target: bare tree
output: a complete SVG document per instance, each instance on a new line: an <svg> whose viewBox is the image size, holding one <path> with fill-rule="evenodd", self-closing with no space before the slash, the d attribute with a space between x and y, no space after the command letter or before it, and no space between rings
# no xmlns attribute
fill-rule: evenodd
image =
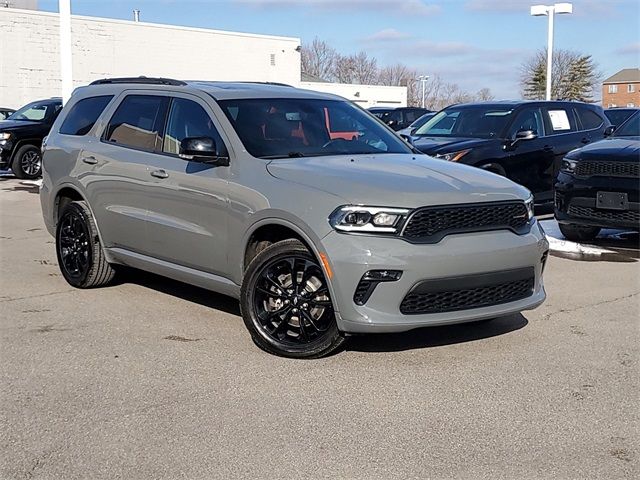
<svg viewBox="0 0 640 480"><path fill-rule="evenodd" d="M323 79L331 79L334 71L336 59L338 55L335 49L331 47L325 42L320 40L316 37L310 44L303 45L301 52L302 70L307 73Z"/></svg>
<svg viewBox="0 0 640 480"><path fill-rule="evenodd" d="M378 74L377 60L368 56L366 52L362 51L357 54L350 57L353 65L353 79L354 83L365 84L372 84L376 81Z"/></svg>
<svg viewBox="0 0 640 480"><path fill-rule="evenodd" d="M332 79L340 83L354 83L355 75L355 68L354 61L352 56L347 56L337 55L334 64L332 75Z"/></svg>
<svg viewBox="0 0 640 480"><path fill-rule="evenodd" d="M495 96L491 93L490 89L485 87L481 89L475 94L476 100L482 101L485 101L494 100Z"/></svg>

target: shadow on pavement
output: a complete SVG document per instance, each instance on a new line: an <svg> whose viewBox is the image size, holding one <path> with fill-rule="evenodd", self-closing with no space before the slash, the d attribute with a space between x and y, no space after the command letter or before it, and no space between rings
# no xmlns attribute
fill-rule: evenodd
<svg viewBox="0 0 640 480"><path fill-rule="evenodd" d="M114 285L120 285L131 283L146 287L157 291L166 294L213 309L219 310L234 315L240 315L239 302L233 298L204 289L164 277L138 270L124 267L119 267Z"/></svg>
<svg viewBox="0 0 640 480"><path fill-rule="evenodd" d="M428 327L401 333L394 333L359 335L352 336L345 349L349 351L372 352L391 352L456 344L474 341L506 334L524 327L529 323L521 313L508 316L497 318L487 322L477 322L435 327Z"/></svg>

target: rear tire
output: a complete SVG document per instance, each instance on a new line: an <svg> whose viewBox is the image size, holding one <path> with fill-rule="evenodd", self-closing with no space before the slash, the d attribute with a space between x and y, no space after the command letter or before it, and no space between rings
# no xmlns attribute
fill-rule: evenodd
<svg viewBox="0 0 640 480"><path fill-rule="evenodd" d="M100 243L97 228L91 212L86 203L82 201L74 201L65 206L58 221L56 231L56 251L60 270L66 281L71 285L77 288L93 288L106 285L114 279L115 271L112 265L107 262L103 249Z"/></svg>
<svg viewBox="0 0 640 480"><path fill-rule="evenodd" d="M327 355L339 348L346 339L338 331L333 304L323 270L318 261L299 240L289 239L271 244L259 252L247 267L242 286L240 303L243 320L257 346L270 353L285 357L301 359L319 358Z"/></svg>
<svg viewBox="0 0 640 480"><path fill-rule="evenodd" d="M41 176L42 170L42 161L40 149L33 145L24 145L18 149L11 164L11 169L15 176L20 179L35 179Z"/></svg>
<svg viewBox="0 0 640 480"><path fill-rule="evenodd" d="M601 229L600 227L596 227L582 226L574 224L568 224L560 223L559 226L561 233L569 240L577 242L584 241L589 241L595 239L599 233Z"/></svg>

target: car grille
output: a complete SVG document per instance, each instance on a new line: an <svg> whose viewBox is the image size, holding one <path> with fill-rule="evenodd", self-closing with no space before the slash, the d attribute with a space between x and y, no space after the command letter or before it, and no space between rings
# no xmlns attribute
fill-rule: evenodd
<svg viewBox="0 0 640 480"><path fill-rule="evenodd" d="M640 212L636 211L622 210L603 210L594 208L575 205L569 205L568 214L576 217L600 219L619 222L630 223L640 223Z"/></svg>
<svg viewBox="0 0 640 480"><path fill-rule="evenodd" d="M421 293L409 293L403 300L400 307L401 313L405 315L439 313L471 309L508 303L526 298L532 295L534 287L534 276L532 275L528 278L505 282L493 285L473 288Z"/></svg>
<svg viewBox="0 0 640 480"><path fill-rule="evenodd" d="M579 176L612 176L623 177L640 178L640 163L624 162L590 161L579 161L576 167L575 174Z"/></svg>
<svg viewBox="0 0 640 480"><path fill-rule="evenodd" d="M401 236L410 241L429 243L438 241L447 234L454 233L489 230L509 229L519 231L528 225L528 219L527 208L523 202L502 202L494 203L429 207L424 207L416 210L409 218Z"/></svg>

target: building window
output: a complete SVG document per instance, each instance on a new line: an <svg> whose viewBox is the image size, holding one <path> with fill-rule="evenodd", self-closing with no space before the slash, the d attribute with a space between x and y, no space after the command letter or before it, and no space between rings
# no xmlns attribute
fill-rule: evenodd
<svg viewBox="0 0 640 480"><path fill-rule="evenodd" d="M608 86L608 93L612 94L617 93L618 89L618 85L614 84Z"/></svg>
<svg viewBox="0 0 640 480"><path fill-rule="evenodd" d="M635 84L628 84L627 87L627 92L630 93L634 93L635 91Z"/></svg>

